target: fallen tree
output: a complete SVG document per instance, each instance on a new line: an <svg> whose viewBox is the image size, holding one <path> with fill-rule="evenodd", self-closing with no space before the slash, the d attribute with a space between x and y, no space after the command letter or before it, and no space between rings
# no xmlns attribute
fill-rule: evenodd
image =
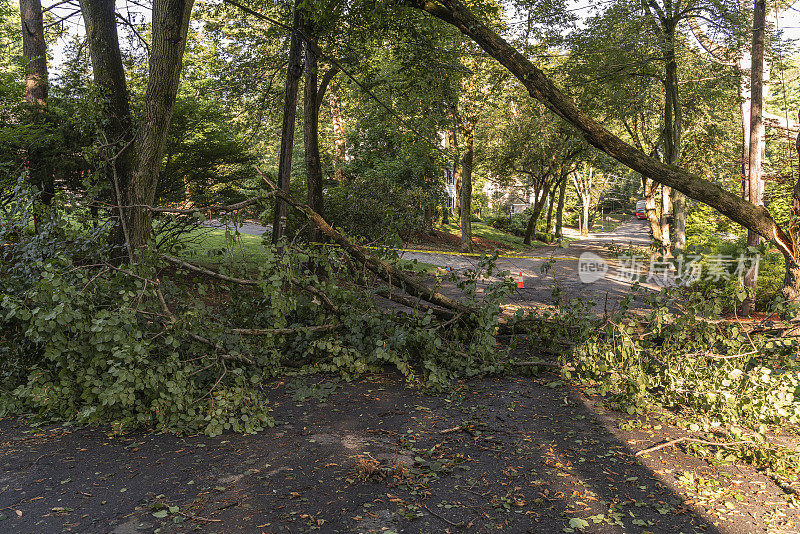
<svg viewBox="0 0 800 534"><path fill-rule="evenodd" d="M755 205L695 174L679 167L665 164L655 158L646 155L606 129L584 112L567 96L538 68L520 52L484 24L460 0L405 0L405 5L424 11L453 26L476 42L480 47L504 66L524 85L532 97L540 101L552 112L575 127L589 143L623 164L654 181L675 189L694 199L710 206L737 223L771 241L782 251L786 264L786 276L784 284L784 294L787 299L794 299L800 296L800 234L797 223L790 223L785 231L765 207ZM800 215L800 177L793 193L793 216Z"/></svg>

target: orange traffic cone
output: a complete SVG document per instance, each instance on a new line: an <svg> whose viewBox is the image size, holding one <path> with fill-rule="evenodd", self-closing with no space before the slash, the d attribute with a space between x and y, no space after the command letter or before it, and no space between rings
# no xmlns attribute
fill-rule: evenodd
<svg viewBox="0 0 800 534"><path fill-rule="evenodd" d="M522 272L520 272L519 275L517 282L517 288L519 289L523 289L524 287L524 281Z"/></svg>

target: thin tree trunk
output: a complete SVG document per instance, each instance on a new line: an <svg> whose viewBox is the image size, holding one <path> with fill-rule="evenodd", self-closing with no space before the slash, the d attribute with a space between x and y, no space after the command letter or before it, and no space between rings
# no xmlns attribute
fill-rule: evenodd
<svg viewBox="0 0 800 534"><path fill-rule="evenodd" d="M474 150L474 130L470 129L464 133L465 152L462 161L462 182L460 194L461 228L461 241L460 250L463 252L470 252L473 250L472 237L472 214L471 210L472 190L472 181Z"/></svg>
<svg viewBox="0 0 800 534"><path fill-rule="evenodd" d="M559 239L563 237L563 214L565 202L565 198L567 185L568 181L566 177L562 181L560 186L559 195L558 206L556 214L556 219L555 236Z"/></svg>
<svg viewBox="0 0 800 534"><path fill-rule="evenodd" d="M535 229L538 221L543 210L546 199L549 194L550 183L545 181L543 188L536 192L536 198L534 204L534 209L530 217L527 225L523 243L530 246L535 238Z"/></svg>
<svg viewBox="0 0 800 534"><path fill-rule="evenodd" d="M323 178L319 150L319 109L317 104L318 100L318 65L316 53L306 47L305 54L304 120L304 140L308 203L312 210L324 217ZM318 229L312 224L309 229L309 239L313 242L318 240ZM305 29L306 33L313 37L313 23L307 22Z"/></svg>
<svg viewBox="0 0 800 534"><path fill-rule="evenodd" d="M345 178L343 169L346 157L346 146L344 130L344 122L342 116L339 95L332 88L329 93L329 103L333 128L334 150L334 178L339 182L343 182Z"/></svg>
<svg viewBox="0 0 800 534"><path fill-rule="evenodd" d="M682 130L682 110L680 102L675 45L676 22L672 19L663 23L666 49L665 54L666 65L665 72L665 120L666 140L665 162L670 165L676 165L680 157ZM683 249L685 245L685 199L680 191L673 191L668 188L662 188L662 242L668 249L672 246ZM676 199L672 206L672 212L675 229L674 239L671 239L670 230L666 217L669 212L670 195Z"/></svg>
<svg viewBox="0 0 800 534"><path fill-rule="evenodd" d="M670 233L669 224L667 219L670 209L670 188L662 184L661 187L661 205L660 226L661 244L668 251L670 247Z"/></svg>
<svg viewBox="0 0 800 534"><path fill-rule="evenodd" d="M451 129L448 133L450 141L450 145L454 150L453 170L454 182L456 189L456 195L455 199L456 201L455 212L459 219L461 218L461 199L462 177L462 172L458 157L458 138L455 129Z"/></svg>
<svg viewBox="0 0 800 534"><path fill-rule="evenodd" d="M582 213L581 236L587 237L589 233L589 210L591 199L590 197L585 195L581 195L582 205Z"/></svg>
<svg viewBox="0 0 800 534"><path fill-rule="evenodd" d="M674 237L673 248L675 249L684 250L686 246L686 196L676 190L672 190L673 223L674 229Z"/></svg>
<svg viewBox="0 0 800 534"><path fill-rule="evenodd" d="M548 209L546 221L545 233L549 235L553 229L553 224L554 202L556 193L556 189L553 189L550 194L548 198Z"/></svg>
<svg viewBox="0 0 800 534"><path fill-rule="evenodd" d="M43 24L43 14L40 0L21 0L19 5L22 27L23 58L25 62L26 82L26 102L32 106L38 106L43 109L47 106L48 86L47 52ZM27 161L31 182L39 187L41 194L41 201L46 206L50 205L54 196L54 180L52 167L44 162L45 156L38 148L30 148L27 154ZM38 119L31 117L34 121Z"/></svg>
<svg viewBox="0 0 800 534"><path fill-rule="evenodd" d="M763 110L764 39L766 19L766 5L765 0L754 0L751 80L751 113L750 117L749 170L747 178L750 202L757 206L763 205L762 192L762 157L761 142L764 137ZM744 278L744 285L751 291L751 297L746 298L743 304L743 313L747 316L751 315L754 310L755 293L757 284L757 270L754 266L746 272ZM760 236L755 232L748 229L747 247L757 246L760 242Z"/></svg>
<svg viewBox="0 0 800 534"><path fill-rule="evenodd" d="M752 64L749 51L743 55L739 62L741 73L739 80L740 104L742 135L742 159L741 163L742 173L742 197L747 200L750 198L748 176L749 178L749 158L750 136L751 94L749 88L750 80L749 80Z"/></svg>
<svg viewBox="0 0 800 534"><path fill-rule="evenodd" d="M298 87L303 68L301 61L302 51L302 40L295 30L291 37L284 98L284 104L278 176L278 187L287 193L289 192L291 172ZM285 232L286 214L286 204L279 196L276 200L273 222L272 242L276 244L283 236ZM294 28L302 28L302 18L299 5L299 0L295 0L293 23Z"/></svg>
<svg viewBox="0 0 800 534"><path fill-rule="evenodd" d="M785 274L784 285L782 289L782 295L788 301L796 303L800 300L800 262L797 257L800 256L800 248L798 245L800 242L800 217L800 176L798 176L793 188L792 203L792 208L791 213L793 220L789 227L789 233L794 245L791 256L784 251L785 268ZM800 163L800 133L798 133L795 146L798 159ZM798 114L798 121L800 121L800 114Z"/></svg>

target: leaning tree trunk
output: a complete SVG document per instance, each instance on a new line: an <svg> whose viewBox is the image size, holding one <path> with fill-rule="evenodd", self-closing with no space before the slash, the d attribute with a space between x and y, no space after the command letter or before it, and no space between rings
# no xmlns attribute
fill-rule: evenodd
<svg viewBox="0 0 800 534"><path fill-rule="evenodd" d="M754 0L751 78L751 104L748 170L747 182L750 202L757 206L763 205L762 190L762 160L761 141L764 137L763 109L764 38L766 18L766 9L765 0ZM750 296L746 298L743 304L743 315L750 316L754 310L755 294L757 283L757 267L754 266L745 273L744 280L744 286L750 290ZM752 248L760 243L760 236L752 230L748 230L747 245Z"/></svg>
<svg viewBox="0 0 800 534"><path fill-rule="evenodd" d="M465 152L462 161L462 183L460 193L461 239L460 248L461 252L470 252L473 250L472 237L472 215L471 211L472 189L472 182L474 151L474 129L468 129L464 135Z"/></svg>
<svg viewBox="0 0 800 534"><path fill-rule="evenodd" d="M566 177L562 181L560 187L559 194L558 205L556 213L556 217L555 236L559 239L563 237L563 214L565 203L565 198L567 185L568 181Z"/></svg>
<svg viewBox="0 0 800 534"><path fill-rule="evenodd" d="M278 175L278 187L285 192L289 193L293 150L298 86L303 69L301 59L303 47L301 37L297 31L293 31L291 37L284 97L284 103ZM276 197L273 222L272 242L276 245L285 233L286 213L286 203L280 198ZM299 0L295 0L293 23L294 28L301 28L302 22Z"/></svg>
<svg viewBox="0 0 800 534"><path fill-rule="evenodd" d="M533 98L537 99L551 111L578 129L587 142L633 170L659 183L678 190L692 198L710 206L737 223L771 240L785 253L791 255L792 241L767 210L760 206L755 206L710 181L679 167L667 165L641 152L606 129L577 107L575 103L560 90L556 84L522 54L475 17L469 9L459 0L440 0L436 2L425 2L421 0L405 0L409 5L426 12L457 28L464 34L470 37L516 77Z"/></svg>
<svg viewBox="0 0 800 534"><path fill-rule="evenodd" d="M31 120L36 122L40 114L35 111L43 111L47 105L48 87L47 51L44 37L43 14L40 0L21 0L19 5L22 27L23 58L25 62L26 82L26 102L30 105L41 109L32 110ZM41 194L41 200L44 205L49 206L54 196L54 187L53 170L45 161L45 155L36 147L31 147L27 153L27 163L31 182L39 187Z"/></svg>

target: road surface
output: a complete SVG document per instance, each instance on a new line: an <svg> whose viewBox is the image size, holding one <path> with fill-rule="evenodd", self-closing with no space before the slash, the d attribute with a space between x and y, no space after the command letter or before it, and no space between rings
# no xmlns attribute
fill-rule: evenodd
<svg viewBox="0 0 800 534"><path fill-rule="evenodd" d="M587 301L594 301L594 311L612 310L614 304L630 294L632 283L624 276L629 270L630 263L625 261L625 257L613 258L609 250L611 243L624 248L631 247L647 250L651 242L648 221L639 221L634 219L624 222L612 232L593 234L585 238L574 241L566 248L545 247L523 255L536 257L535 259L519 258L499 258L496 266L501 270L508 271L517 278L522 275L524 288L516 290L509 300L509 304L524 307L537 307L553 304L554 289L559 288L567 301L577 297ZM402 255L403 259L414 260L460 271L477 267L478 257L420 252L407 252ZM606 261L608 272L598 279L585 284L579 273L579 258L586 253L597 255ZM657 290L659 286L652 284L642 284L646 289Z"/></svg>
<svg viewBox="0 0 800 534"><path fill-rule="evenodd" d="M499 271L507 271L517 278L522 275L524 287L509 297L509 305L523 307L537 307L553 304L554 289L558 288L567 301L577 297L594 303L593 309L600 312L609 309L631 292L632 283L622 277L625 266L623 258L614 259L609 252L609 245L614 244L625 248L631 246L637 249L647 249L651 242L648 221L632 219L624 222L612 232L591 234L587 237L574 240L567 248L543 247L532 252L520 254L536 258L499 258L497 264ZM401 257L406 260L415 260L460 272L477 267L481 257L429 252L402 252ZM585 283L579 275L579 258L586 253L596 254L607 261L608 272L597 280ZM252 222L245 222L238 226L239 233L260 236L272 230L270 226L265 226ZM458 297L458 290L444 283L443 290ZM208 226L224 228L226 224L210 219ZM657 285L643 284L647 289L658 290ZM234 230L232 223L227 223L228 230Z"/></svg>

